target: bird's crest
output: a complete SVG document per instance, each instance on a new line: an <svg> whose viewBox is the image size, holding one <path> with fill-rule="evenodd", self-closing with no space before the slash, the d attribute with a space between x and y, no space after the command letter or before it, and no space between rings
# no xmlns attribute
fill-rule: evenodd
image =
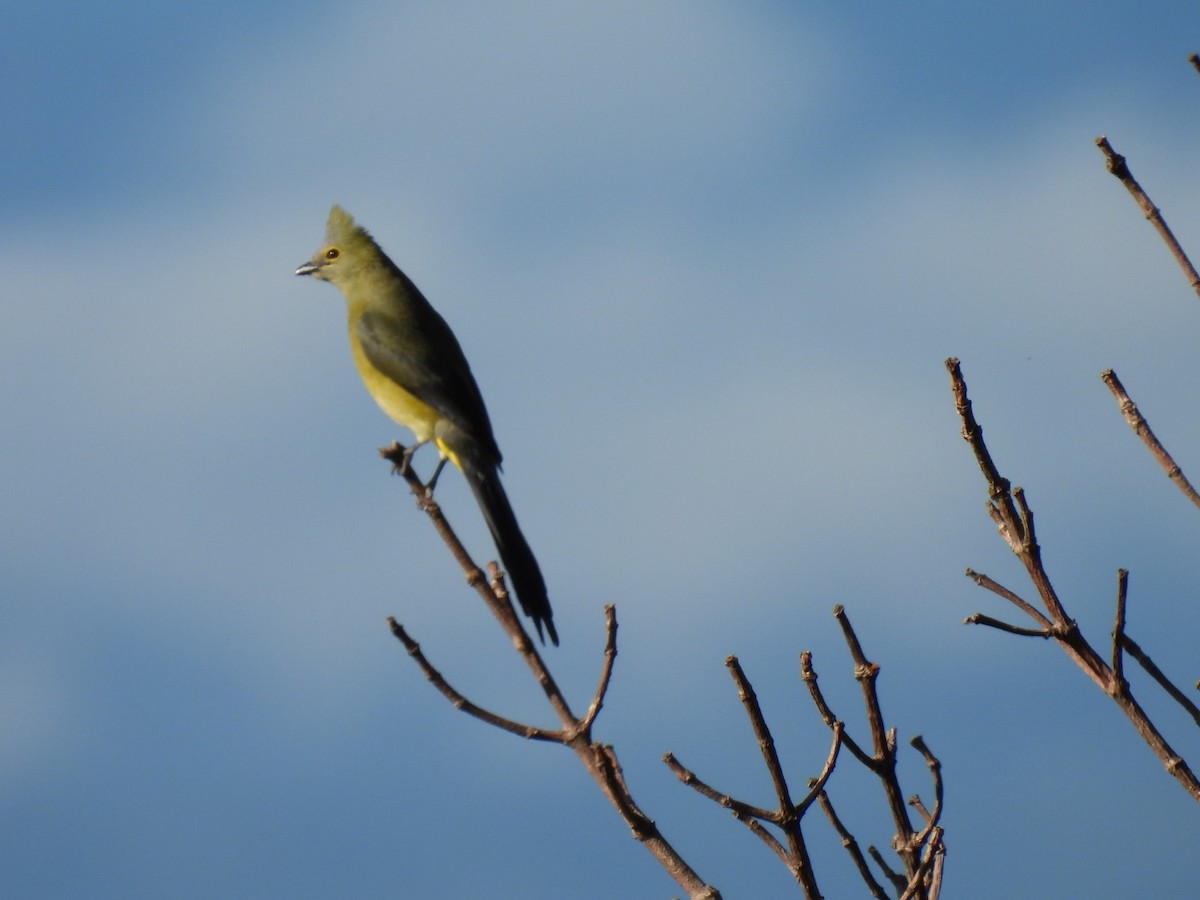
<svg viewBox="0 0 1200 900"><path fill-rule="evenodd" d="M366 229L356 224L352 216L339 206L334 204L330 211L325 239L326 247L339 247L343 252L349 250L360 261L379 258L387 261L387 256Z"/></svg>
<svg viewBox="0 0 1200 900"><path fill-rule="evenodd" d="M374 245L374 241L366 230L356 224L352 216L339 206L335 204L331 209L328 217L325 244L332 246L344 246L364 242Z"/></svg>

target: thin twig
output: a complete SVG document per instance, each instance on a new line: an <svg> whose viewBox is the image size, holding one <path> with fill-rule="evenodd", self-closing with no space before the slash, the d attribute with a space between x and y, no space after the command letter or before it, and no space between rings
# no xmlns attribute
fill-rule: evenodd
<svg viewBox="0 0 1200 900"><path fill-rule="evenodd" d="M1145 445L1168 476L1193 504L1200 506L1200 496L1171 455L1156 437L1149 424L1143 416L1112 369L1108 369L1101 374L1101 378L1113 394L1125 419Z"/></svg>
<svg viewBox="0 0 1200 900"><path fill-rule="evenodd" d="M1121 642L1124 650L1134 657L1151 678L1186 711L1196 724L1200 726L1200 708L1183 693L1162 671L1136 641L1127 634L1122 634Z"/></svg>
<svg viewBox="0 0 1200 900"><path fill-rule="evenodd" d="M839 624L855 665L855 678L861 685L868 722L873 738L875 752L870 769L880 780L896 829L894 846L904 862L906 871L914 872L919 860L919 850L913 844L914 831L897 776L897 752L895 731L885 727L876 685L880 669L879 665L867 659L857 636L843 607L839 603L833 611Z"/></svg>
<svg viewBox="0 0 1200 900"><path fill-rule="evenodd" d="M941 764L939 759L935 756L927 745L922 736L916 735L911 739L910 744L921 753L929 769L934 788L934 807L931 812L925 809L919 798L915 797L909 801L921 811L927 823L924 829L915 837L915 843L924 846L939 823L941 818L944 798L944 788L941 773Z"/></svg>
<svg viewBox="0 0 1200 900"><path fill-rule="evenodd" d="M943 831L939 828L934 828L931 840L924 850L918 870L913 874L906 889L898 900L909 900L926 894L931 897L936 897L940 894L941 870L945 849L941 839Z"/></svg>
<svg viewBox="0 0 1200 900"><path fill-rule="evenodd" d="M1183 271L1191 287L1196 293L1200 295L1200 276L1165 221L1160 211L1151 200L1132 174L1124 157L1113 149L1105 136L1096 137L1095 143L1105 157L1107 169L1125 186L1147 218L1152 223L1174 258Z"/></svg>
<svg viewBox="0 0 1200 900"><path fill-rule="evenodd" d="M1033 514L1026 498L1024 488L1014 486L1012 493L1019 511L1022 532L1025 536L1024 545L1018 555L1034 585L1055 627L1067 633L1074 628L1074 624L1067 614L1045 570L1039 543L1037 542Z"/></svg>
<svg viewBox="0 0 1200 900"><path fill-rule="evenodd" d="M839 722L835 724L833 731L833 742L821 773L816 779L809 779L809 794L793 808L797 818L801 818L812 804L824 790L835 768L844 739L844 724Z"/></svg>
<svg viewBox="0 0 1200 900"><path fill-rule="evenodd" d="M588 709L578 725L581 735L590 735L590 731L603 705L611 680L617 654L617 623L614 605L608 604L604 607L606 620L606 645L604 653L604 660L598 685Z"/></svg>
<svg viewBox="0 0 1200 900"><path fill-rule="evenodd" d="M981 613L976 613L963 619L963 624L972 624L986 626L1012 634L1020 636L1038 637L1047 639L1053 636L1052 628L1032 629L1013 625Z"/></svg>
<svg viewBox="0 0 1200 900"><path fill-rule="evenodd" d="M904 890L908 883L908 879L895 870L890 866L877 848L873 845L869 845L867 851L870 856L875 863L883 872L885 877L893 884L894 888L898 891Z"/></svg>
<svg viewBox="0 0 1200 900"><path fill-rule="evenodd" d="M800 829L800 817L791 796L774 741L752 686L734 655L726 658L726 665L738 688L739 697L750 721L773 784L778 802L777 823L783 831L788 844L790 861L789 868L807 896L817 898L821 897L816 881L807 847Z"/></svg>
<svg viewBox="0 0 1200 900"><path fill-rule="evenodd" d="M818 778L810 780L810 793L802 802L789 809L769 810L740 801L710 786L669 752L663 756L663 760L679 780L710 800L731 811L732 815L768 846L791 871L796 872L797 857L760 823L767 822L786 830L792 825L792 819L798 820L821 792L833 771L841 744L841 730L839 726L835 731L834 741L822 772Z"/></svg>
<svg viewBox="0 0 1200 900"><path fill-rule="evenodd" d="M986 575L967 568L965 574L979 585L1002 597L1012 603L1040 624L1044 630L1048 631L1052 626L1052 622L1031 604L1009 589L998 583Z"/></svg>
<svg viewBox="0 0 1200 900"><path fill-rule="evenodd" d="M940 897L946 853L943 828L937 827L932 833L926 845L925 854L932 859L927 881L927 893L930 898L936 898Z"/></svg>
<svg viewBox="0 0 1200 900"><path fill-rule="evenodd" d="M808 651L803 651L800 656L802 679L808 688L813 702L827 727L832 729L841 724L841 720L834 715L818 685L818 677L812 665L812 653ZM843 743L864 767L871 769L874 763L873 758L847 733L843 733Z"/></svg>
<svg viewBox="0 0 1200 900"><path fill-rule="evenodd" d="M419 644L409 636L401 624L389 615L387 622L392 633L405 647L410 656L415 660L429 681L458 709L488 724L527 739L556 742L562 742L563 735L562 731L550 731L510 720L480 707L469 700L449 684L440 673L429 662L420 648Z"/></svg>
<svg viewBox="0 0 1200 900"><path fill-rule="evenodd" d="M739 698L749 718L765 765L772 780L780 811L794 808L790 793L774 741L752 686L735 656L728 656L725 663L739 691Z"/></svg>
<svg viewBox="0 0 1200 900"><path fill-rule="evenodd" d="M1117 684L1125 684L1123 657L1123 641L1125 637L1127 596L1128 588L1128 570L1121 568L1118 572L1118 588L1115 619L1112 635L1112 658L1111 667Z"/></svg>
<svg viewBox="0 0 1200 900"><path fill-rule="evenodd" d="M919 795L915 794L908 799L909 806L916 810L927 823L932 819L932 815Z"/></svg>
<svg viewBox="0 0 1200 900"><path fill-rule="evenodd" d="M757 819L777 824L777 811L765 809L736 799L725 793L719 791L708 784L680 761L672 752L666 752L662 759L680 781L711 801L744 817Z"/></svg>
<svg viewBox="0 0 1200 900"><path fill-rule="evenodd" d="M768 846L788 869L792 870L792 860L786 847L776 838L767 829L759 820L744 815L736 809L731 809L732 814L735 819L743 824L756 836Z"/></svg>
<svg viewBox="0 0 1200 900"><path fill-rule="evenodd" d="M1009 481L1000 474L983 439L983 430L975 418L971 403L966 392L966 384L961 375L958 359L953 357L946 360L946 365L951 374L952 386L956 410L962 422L961 434L970 446L988 484L988 498L990 507L1006 541L1016 550L1023 536L1004 532L1005 523L1017 521L1016 511L1012 504Z"/></svg>
<svg viewBox="0 0 1200 900"><path fill-rule="evenodd" d="M825 791L821 791L818 798L820 805L840 838L872 896L880 900L887 900L888 894L875 878L857 841L837 814L828 795Z"/></svg>

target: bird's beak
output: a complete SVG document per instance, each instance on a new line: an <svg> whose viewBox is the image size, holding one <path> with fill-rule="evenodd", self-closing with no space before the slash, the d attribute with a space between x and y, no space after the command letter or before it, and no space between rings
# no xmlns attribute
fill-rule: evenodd
<svg viewBox="0 0 1200 900"><path fill-rule="evenodd" d="M320 266L311 262L307 262L299 266L295 271L294 275L311 275L319 270Z"/></svg>

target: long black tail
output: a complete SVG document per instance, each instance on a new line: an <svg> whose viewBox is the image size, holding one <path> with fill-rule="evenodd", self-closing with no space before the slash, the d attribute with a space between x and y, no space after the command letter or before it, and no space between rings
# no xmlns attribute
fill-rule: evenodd
<svg viewBox="0 0 1200 900"><path fill-rule="evenodd" d="M512 587L525 614L533 619L540 639L544 642L543 627L556 647L559 642L544 580L536 559L521 531L500 479L497 466L484 463L480 465L467 465L466 475L493 538Z"/></svg>

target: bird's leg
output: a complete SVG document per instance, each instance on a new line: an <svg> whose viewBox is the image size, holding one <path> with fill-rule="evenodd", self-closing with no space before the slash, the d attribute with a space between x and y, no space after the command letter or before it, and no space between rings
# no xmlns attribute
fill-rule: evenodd
<svg viewBox="0 0 1200 900"><path fill-rule="evenodd" d="M400 463L395 465L395 472L403 477L412 471L411 464L412 457L419 448L424 445L428 441L418 441L413 444L405 448L402 454Z"/></svg>
<svg viewBox="0 0 1200 900"><path fill-rule="evenodd" d="M418 449L428 442L428 440L419 441L408 447L402 452L400 463L394 465L394 471L398 474L404 476L412 472L411 460ZM432 499L434 489L438 479L447 461L447 457L441 456L432 476L425 485L425 494L428 499Z"/></svg>
<svg viewBox="0 0 1200 900"><path fill-rule="evenodd" d="M447 457L441 456L433 474L425 487L426 496L431 499L432 497L436 483L447 461Z"/></svg>

